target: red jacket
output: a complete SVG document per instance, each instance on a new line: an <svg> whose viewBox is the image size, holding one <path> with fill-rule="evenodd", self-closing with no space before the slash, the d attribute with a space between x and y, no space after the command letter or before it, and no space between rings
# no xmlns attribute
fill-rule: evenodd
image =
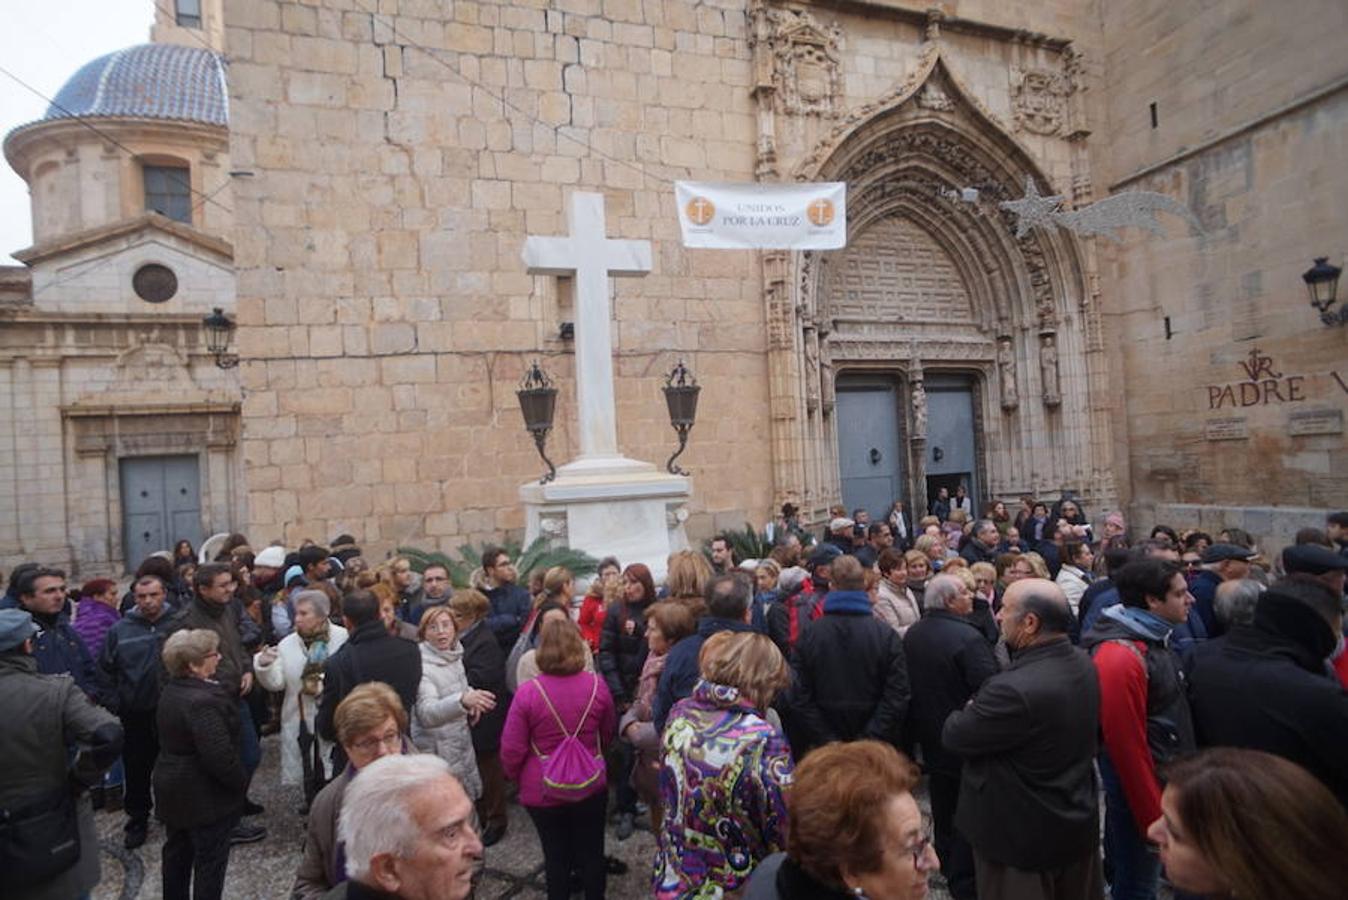
<svg viewBox="0 0 1348 900"><path fill-rule="evenodd" d="M1105 642L1096 649L1092 657L1098 673L1100 692L1099 718L1102 738L1102 745L1119 777L1130 810L1141 834L1161 815L1161 791L1147 737L1147 711L1148 675L1138 655L1118 643ZM1132 641L1139 653L1145 655L1149 649L1143 641Z"/></svg>
<svg viewBox="0 0 1348 900"><path fill-rule="evenodd" d="M602 597L587 593L584 597L578 615L578 626L583 637L590 646L592 653L598 653L603 624L606 617L606 608Z"/></svg>

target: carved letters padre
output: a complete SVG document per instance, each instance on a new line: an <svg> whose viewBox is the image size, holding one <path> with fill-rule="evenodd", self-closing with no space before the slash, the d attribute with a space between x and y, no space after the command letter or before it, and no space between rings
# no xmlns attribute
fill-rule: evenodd
<svg viewBox="0 0 1348 900"><path fill-rule="evenodd" d="M1239 363L1246 380L1222 385L1207 385L1209 411L1229 408L1263 406L1273 403L1301 402L1306 400L1305 375L1286 375L1275 368L1273 358L1264 354L1257 348L1253 348L1245 359Z"/></svg>

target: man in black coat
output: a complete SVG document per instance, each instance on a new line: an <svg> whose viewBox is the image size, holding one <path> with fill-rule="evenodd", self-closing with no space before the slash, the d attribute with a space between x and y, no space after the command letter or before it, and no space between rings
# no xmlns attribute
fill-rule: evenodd
<svg viewBox="0 0 1348 900"><path fill-rule="evenodd" d="M943 724L951 713L964 707L982 684L999 670L992 649L978 628L968 619L973 607L973 595L963 581L953 576L937 576L927 584L924 596L925 615L908 629L902 641L912 696L907 719L907 738L921 746L923 766L930 777L931 803L937 852L952 895L958 900L973 900L976 895L972 846L954 829L953 821L959 795L961 758L947 750L941 740Z"/></svg>
<svg viewBox="0 0 1348 900"><path fill-rule="evenodd" d="M1333 652L1342 629L1342 605L1333 591L1310 575L1294 575L1280 581L1258 598L1252 625L1234 625L1223 639L1200 646L1192 657L1189 675L1190 703L1199 746L1231 746L1266 751L1293 761L1317 776L1348 809L1348 695L1327 670L1326 658Z"/></svg>
<svg viewBox="0 0 1348 900"><path fill-rule="evenodd" d="M864 571L854 556L842 556L832 563L830 575L834 588L824 599L822 616L800 635L794 657L795 682L789 702L793 726L793 749L799 758L814 747L836 740L878 739L899 746L910 694L902 644L897 632L873 615L869 597L864 590Z"/></svg>
<svg viewBox="0 0 1348 900"><path fill-rule="evenodd" d="M702 646L711 635L724 631L745 632L755 631L750 624L752 596L752 582L745 572L714 576L708 581L705 590L708 613L699 619L696 633L681 640L669 651L659 680L653 705L653 724L662 732L672 708L677 701L690 695L699 677L699 657Z"/></svg>
<svg viewBox="0 0 1348 900"><path fill-rule="evenodd" d="M125 802L124 847L134 849L145 843L152 808L151 777L159 752L156 713L162 684L160 656L165 635L173 628L172 611L166 604L166 586L158 576L149 575L138 578L133 586L135 606L108 631L97 660L109 690L105 705L119 716L124 730Z"/></svg>
<svg viewBox="0 0 1348 900"><path fill-rule="evenodd" d="M1042 579L1024 579L1008 587L997 619L1013 659L1009 669L986 680L968 706L949 715L942 732L943 747L964 759L955 825L974 848L979 900L1033 900L1066 897L1099 900L1104 894L1099 852L1099 814L1094 764L1097 748L1099 692L1095 668L1087 655L1071 645L1067 635L1073 617L1065 596L1055 584Z"/></svg>
<svg viewBox="0 0 1348 900"><path fill-rule="evenodd" d="M375 681L386 683L396 692L410 718L413 712L422 674L421 654L417 643L389 635L379 614L379 598L370 591L358 590L346 595L343 600L344 623L350 634L347 643L325 663L323 689L315 722L317 733L326 740L333 741L333 771L341 771L346 765L345 755L336 739L333 717L337 707L350 691L360 684Z"/></svg>

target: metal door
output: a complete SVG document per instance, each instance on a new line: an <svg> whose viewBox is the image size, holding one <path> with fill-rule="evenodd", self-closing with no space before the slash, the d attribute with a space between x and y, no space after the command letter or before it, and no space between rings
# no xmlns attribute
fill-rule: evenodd
<svg viewBox="0 0 1348 900"><path fill-rule="evenodd" d="M901 451L897 393L893 382L839 378L836 391L836 416L842 501L849 511L859 508L867 508L874 522L887 516L894 500L903 498L904 477Z"/></svg>
<svg viewBox="0 0 1348 900"><path fill-rule="evenodd" d="M928 401L929 421L925 468L930 499L936 497L936 487L948 486L953 497L955 487L961 482L966 485L976 516L980 512L974 420L973 391L968 378L928 377L925 383Z"/></svg>
<svg viewBox="0 0 1348 900"><path fill-rule="evenodd" d="M197 548L203 538L198 458L193 455L122 458L119 462L123 514L124 560L128 569L133 569L150 554L162 550L171 551L178 540L187 539Z"/></svg>

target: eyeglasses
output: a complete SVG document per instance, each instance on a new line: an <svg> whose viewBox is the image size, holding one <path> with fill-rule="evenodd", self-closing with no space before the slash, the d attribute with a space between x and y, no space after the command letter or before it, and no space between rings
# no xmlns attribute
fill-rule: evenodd
<svg viewBox="0 0 1348 900"><path fill-rule="evenodd" d="M402 745L402 734L395 730L386 733L381 736L369 737L353 742L352 747L364 754L373 753L382 748L394 750L400 750Z"/></svg>
<svg viewBox="0 0 1348 900"><path fill-rule="evenodd" d="M913 843L903 848L904 851L912 855L914 867L921 870L928 866L930 860L927 851L931 845L932 841L930 837L925 835Z"/></svg>

